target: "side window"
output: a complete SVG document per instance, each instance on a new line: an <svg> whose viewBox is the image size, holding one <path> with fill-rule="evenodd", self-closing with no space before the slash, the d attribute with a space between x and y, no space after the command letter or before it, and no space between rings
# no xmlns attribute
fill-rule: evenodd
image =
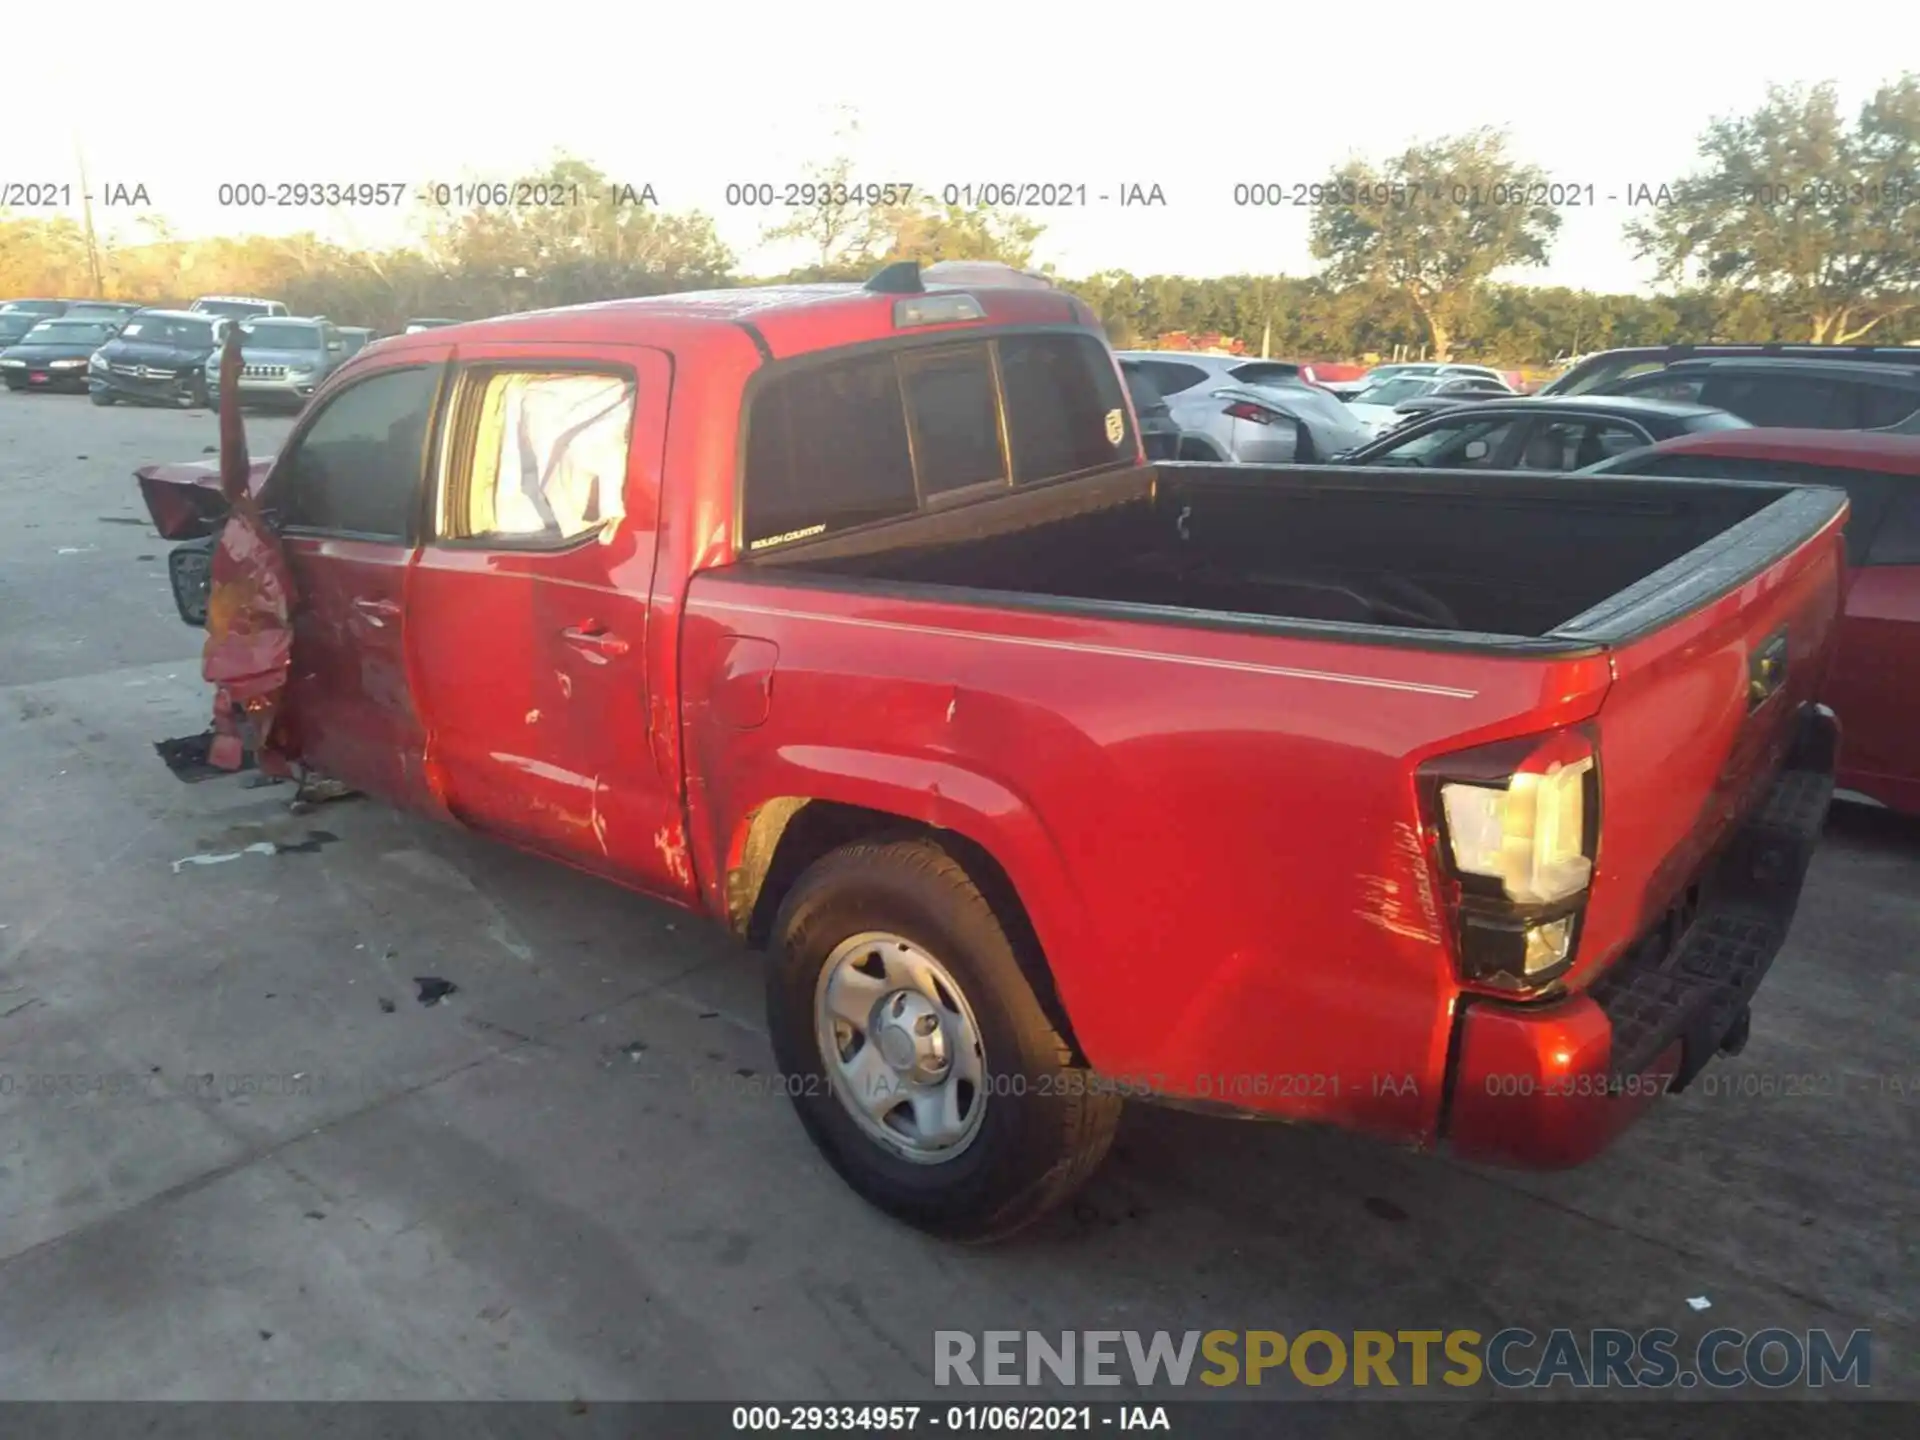
<svg viewBox="0 0 1920 1440"><path fill-rule="evenodd" d="M1491 468L1520 421L1461 417L1412 437L1378 457L1374 463L1449 469Z"/></svg>
<svg viewBox="0 0 1920 1440"><path fill-rule="evenodd" d="M1024 483L1108 465L1134 454L1134 436L1108 350L1090 336L1037 335L1006 338L998 344L1015 481ZM1134 381L1148 386L1146 397L1134 396L1137 408L1166 407L1152 391L1152 377L1140 376Z"/></svg>
<svg viewBox="0 0 1920 1440"><path fill-rule="evenodd" d="M1872 566L1920 565L1920 477L1901 477L1900 488L1875 535L1865 563Z"/></svg>
<svg viewBox="0 0 1920 1440"><path fill-rule="evenodd" d="M1521 469L1560 472L1577 470L1638 449L1649 443L1650 437L1627 423L1577 419L1539 424L1529 438L1519 462Z"/></svg>
<svg viewBox="0 0 1920 1440"><path fill-rule="evenodd" d="M1831 429L1852 427L1852 418L1845 388L1828 381L1766 376L1733 376L1711 379L1705 388L1704 403L1729 411L1757 426Z"/></svg>
<svg viewBox="0 0 1920 1440"><path fill-rule="evenodd" d="M990 349L985 344L951 348L944 347L901 357L900 369L913 440L913 457L923 496L931 497L986 483L1006 483L1009 474L1002 444L999 401Z"/></svg>
<svg viewBox="0 0 1920 1440"><path fill-rule="evenodd" d="M1612 459L1643 447L1650 443L1651 437L1635 427L1625 423L1598 422L1587 426L1575 457L1575 468L1582 468Z"/></svg>
<svg viewBox="0 0 1920 1440"><path fill-rule="evenodd" d="M1860 412L1857 421L1859 428L1872 429L1896 426L1920 409L1920 392L1891 386L1867 385L1856 388Z"/></svg>
<svg viewBox="0 0 1920 1440"><path fill-rule="evenodd" d="M1157 360L1143 360L1138 362L1141 368L1146 371L1162 396L1171 397L1198 386L1210 378L1205 368L1181 362Z"/></svg>
<svg viewBox="0 0 1920 1440"><path fill-rule="evenodd" d="M744 539L749 549L913 512L917 501L903 402L892 356L874 355L855 360L812 367L775 378L759 391L749 411L744 481Z"/></svg>
<svg viewBox="0 0 1920 1440"><path fill-rule="evenodd" d="M267 504L278 511L283 525L398 540L408 536L440 370L434 366L383 371L347 388L327 401L292 449L276 465Z"/></svg>
<svg viewBox="0 0 1920 1440"><path fill-rule="evenodd" d="M577 371L473 373L462 393L450 492L443 510L443 529L450 538L493 538L553 544L571 542L596 531L610 535L609 523L621 517L635 397L634 383L624 376Z"/></svg>
<svg viewBox="0 0 1920 1440"><path fill-rule="evenodd" d="M1686 403L1699 403L1707 378L1697 373L1670 374L1656 371L1630 377L1603 387L1595 387L1597 392Z"/></svg>
<svg viewBox="0 0 1920 1440"><path fill-rule="evenodd" d="M1293 364L1252 362L1235 367L1229 372L1234 379L1246 384L1265 385L1278 382L1284 384L1296 382L1300 379L1300 366Z"/></svg>

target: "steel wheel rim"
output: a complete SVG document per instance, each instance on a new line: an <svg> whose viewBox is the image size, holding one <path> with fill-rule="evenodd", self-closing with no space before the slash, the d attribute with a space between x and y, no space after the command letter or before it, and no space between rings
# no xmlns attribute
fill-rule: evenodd
<svg viewBox="0 0 1920 1440"><path fill-rule="evenodd" d="M890 932L863 932L838 944L821 969L815 996L816 1039L833 1095L863 1132L893 1155L917 1164L943 1164L961 1154L978 1138L988 1099L983 1038L970 1004L950 971L925 948Z"/></svg>

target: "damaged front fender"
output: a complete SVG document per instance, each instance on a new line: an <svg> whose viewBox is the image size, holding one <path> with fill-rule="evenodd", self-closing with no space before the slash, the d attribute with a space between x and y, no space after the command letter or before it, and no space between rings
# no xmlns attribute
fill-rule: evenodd
<svg viewBox="0 0 1920 1440"><path fill-rule="evenodd" d="M213 737L207 759L221 769L238 770L252 750L266 774L290 774L294 756L287 747L282 707L291 666L293 612L298 597L285 552L256 501L265 471L249 462L239 404L239 326L229 327L221 362L220 449L217 496L227 514L211 544L202 676L215 687ZM207 488L196 480L191 489Z"/></svg>

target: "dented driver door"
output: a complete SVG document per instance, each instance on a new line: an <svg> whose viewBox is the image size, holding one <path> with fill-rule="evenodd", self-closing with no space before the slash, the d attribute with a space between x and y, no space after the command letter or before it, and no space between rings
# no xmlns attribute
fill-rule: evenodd
<svg viewBox="0 0 1920 1440"><path fill-rule="evenodd" d="M409 564L418 540L416 519L435 408L446 371L445 351L410 353L403 362L373 370L331 394L304 417L273 466L259 499L276 524L298 597L283 714L299 758L321 774L409 809L431 807L423 765L425 736L407 676L404 597Z"/></svg>
<svg viewBox="0 0 1920 1440"><path fill-rule="evenodd" d="M681 777L658 770L651 745L646 644L671 367L666 353L632 345L496 343L461 347L440 458L433 531L416 564L409 600L411 666L429 728L429 767L449 809L464 822L669 898L692 898L692 879L681 844Z"/></svg>

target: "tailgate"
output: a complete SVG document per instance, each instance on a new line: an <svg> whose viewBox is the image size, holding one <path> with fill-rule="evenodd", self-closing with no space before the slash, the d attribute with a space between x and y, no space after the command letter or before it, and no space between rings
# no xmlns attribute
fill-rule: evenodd
<svg viewBox="0 0 1920 1440"><path fill-rule="evenodd" d="M1835 638L1842 604L1844 505L1833 491L1794 490L1725 537L1677 564L1694 566L1676 582L1704 602L1616 646L1612 656L1615 679L1598 715L1601 781L1600 844L1577 974L1603 969L1682 906L1709 860L1768 798L1798 732L1802 708L1815 698ZM1669 605L1676 580L1664 577Z"/></svg>

